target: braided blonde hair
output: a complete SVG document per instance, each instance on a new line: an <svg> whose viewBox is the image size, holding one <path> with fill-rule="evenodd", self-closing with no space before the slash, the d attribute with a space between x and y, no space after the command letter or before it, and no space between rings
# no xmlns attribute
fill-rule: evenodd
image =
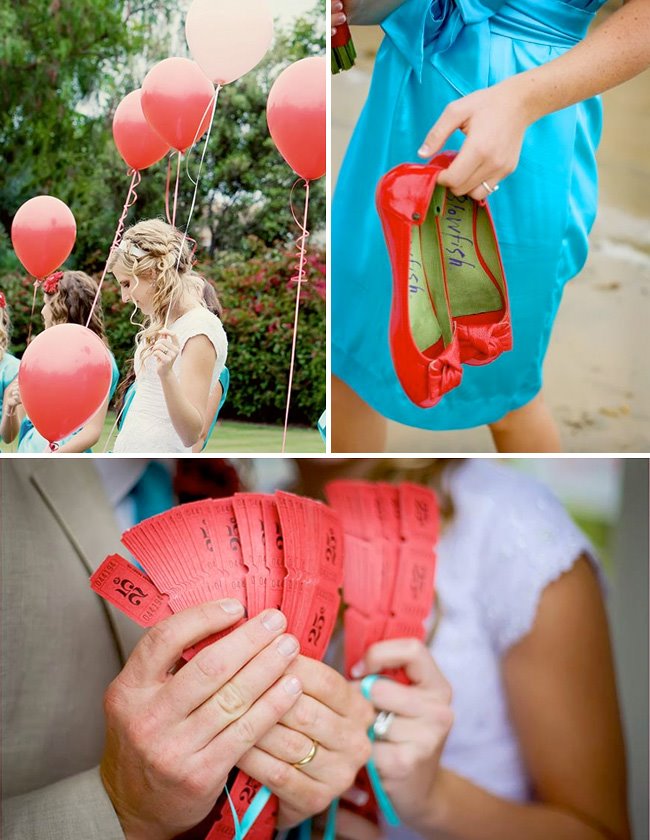
<svg viewBox="0 0 650 840"><path fill-rule="evenodd" d="M183 234L176 228L159 219L152 219L137 223L125 232L121 248L114 251L109 258L108 269L113 272L117 270L130 275L138 282L144 280L153 285L153 313L147 316L141 330L136 338L136 344L143 347L146 353L156 341L158 332L164 328L170 304L179 304L194 306L205 306L203 295L204 279L192 272L192 255L188 241L183 241ZM128 251L131 244L145 252L142 256L135 256Z"/></svg>
<svg viewBox="0 0 650 840"><path fill-rule="evenodd" d="M0 362L3 359L8 347L11 331L11 324L9 312L7 306L0 308Z"/></svg>

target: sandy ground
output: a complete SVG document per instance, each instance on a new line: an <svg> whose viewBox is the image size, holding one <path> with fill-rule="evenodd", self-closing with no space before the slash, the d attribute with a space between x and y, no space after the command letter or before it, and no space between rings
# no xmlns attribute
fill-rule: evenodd
<svg viewBox="0 0 650 840"><path fill-rule="evenodd" d="M545 396L561 426L563 448L569 452L650 452L650 377L648 373L650 354L650 125L650 71L604 95L605 127L599 154L601 185L599 215L591 237L591 254L584 270L566 288L545 365ZM382 34L376 27L354 28L353 35L359 55L357 67L332 79L332 159L334 180L352 129L366 96L374 54ZM491 438L486 428L440 433L424 432L390 422L387 451L396 452L493 452Z"/></svg>

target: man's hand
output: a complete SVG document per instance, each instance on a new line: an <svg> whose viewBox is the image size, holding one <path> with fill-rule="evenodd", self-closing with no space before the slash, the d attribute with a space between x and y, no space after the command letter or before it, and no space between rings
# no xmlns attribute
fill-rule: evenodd
<svg viewBox="0 0 650 840"><path fill-rule="evenodd" d="M285 673L300 649L295 637L283 633L287 623L283 613L270 609L237 628L228 636L203 649L188 664L174 672L182 651L212 634L229 628L243 617L244 609L238 601L224 600L188 609L157 624L139 643L121 672L104 695L108 737L101 765L101 776L128 840L167 840L195 826L210 812L222 790L230 770L294 705L303 691L299 677Z"/></svg>
<svg viewBox="0 0 650 840"><path fill-rule="evenodd" d="M299 657L288 670L300 679L304 692L293 708L239 761L239 767L271 789L280 799L278 827L286 828L326 809L332 800L350 788L359 770L370 757L371 745L366 733L374 717L372 705L361 696L356 688L330 667L313 659ZM307 757L315 740L318 745L313 760L299 768L292 765Z"/></svg>

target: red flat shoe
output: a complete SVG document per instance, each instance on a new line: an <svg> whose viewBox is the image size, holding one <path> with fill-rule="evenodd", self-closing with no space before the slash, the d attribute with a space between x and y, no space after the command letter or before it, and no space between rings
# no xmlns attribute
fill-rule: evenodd
<svg viewBox="0 0 650 840"><path fill-rule="evenodd" d="M377 187L376 204L383 228L392 268L393 288L389 335L391 354L398 379L410 400L420 407L433 407L444 395L459 385L462 377L460 349L451 319L444 258L439 220L443 204L432 200L438 175L445 166L406 163L397 166L382 177Z"/></svg>
<svg viewBox="0 0 650 840"><path fill-rule="evenodd" d="M404 344L404 250L408 251L408 261L412 258L413 245L395 245L396 238L410 238L410 228L419 224L420 252L425 254L424 272L433 310L442 334L444 348L434 345L425 350L417 334L411 340L428 357L457 343L460 363L479 365L488 363L513 346L506 279L491 215L486 201L478 202L467 196L457 196L436 183L439 172L449 166L456 152L442 152L426 164L402 164L385 175L378 186L377 203L389 248L394 277L393 308L391 315L391 350L397 371L396 356L412 353L408 340ZM447 315L451 318L453 341L448 340L450 331L445 329L441 287L447 304ZM406 382L410 375L397 373L410 397ZM393 320L402 322L393 330ZM413 289L408 295L409 305L414 293ZM424 405L420 398L415 398L414 403ZM409 364L403 359L400 370ZM400 276L399 259L403 263ZM414 285L420 285L417 276ZM433 248L432 238L438 246Z"/></svg>

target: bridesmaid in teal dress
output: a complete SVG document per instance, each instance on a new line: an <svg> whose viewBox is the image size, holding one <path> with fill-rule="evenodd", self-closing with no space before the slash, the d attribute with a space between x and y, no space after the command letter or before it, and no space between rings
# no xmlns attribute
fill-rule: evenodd
<svg viewBox="0 0 650 840"><path fill-rule="evenodd" d="M370 91L341 168L332 207L332 383L334 451L380 451L384 445L386 418L414 427L433 430L460 429L488 424L499 451L558 451L560 435L541 397L543 360L565 283L582 269L588 253L588 237L597 208L597 172L595 155L601 132L601 103L598 93L643 71L650 63L650 17L647 0L631 0L594 31L585 34L602 0L332 0L332 23L381 23L385 36L377 56ZM389 352L388 333L391 293L390 264L373 198L380 176L399 163L424 160L442 149L462 150L439 181L456 193L489 200L508 282L514 348L486 366L464 366L462 383L432 408L423 409L410 402L396 378Z"/></svg>
<svg viewBox="0 0 650 840"><path fill-rule="evenodd" d="M66 271L53 274L43 282L44 303L41 313L45 328L64 323L76 323L85 326L97 291L97 284L89 275L79 271ZM109 394L103 406L82 428L59 443L58 452L90 452L101 436L109 402L115 391L119 378L119 371L114 357L109 348L112 366L112 378ZM11 430L2 429L6 443L18 437L18 453L43 453L49 450L49 443L36 429L19 404L16 419ZM88 326L108 345L104 329L101 301L98 301Z"/></svg>
<svg viewBox="0 0 650 840"><path fill-rule="evenodd" d="M8 351L9 342L11 331L11 326L10 317L4 293L0 291L0 421L1 421L4 402L4 396L7 388L17 375L19 367L19 360Z"/></svg>

